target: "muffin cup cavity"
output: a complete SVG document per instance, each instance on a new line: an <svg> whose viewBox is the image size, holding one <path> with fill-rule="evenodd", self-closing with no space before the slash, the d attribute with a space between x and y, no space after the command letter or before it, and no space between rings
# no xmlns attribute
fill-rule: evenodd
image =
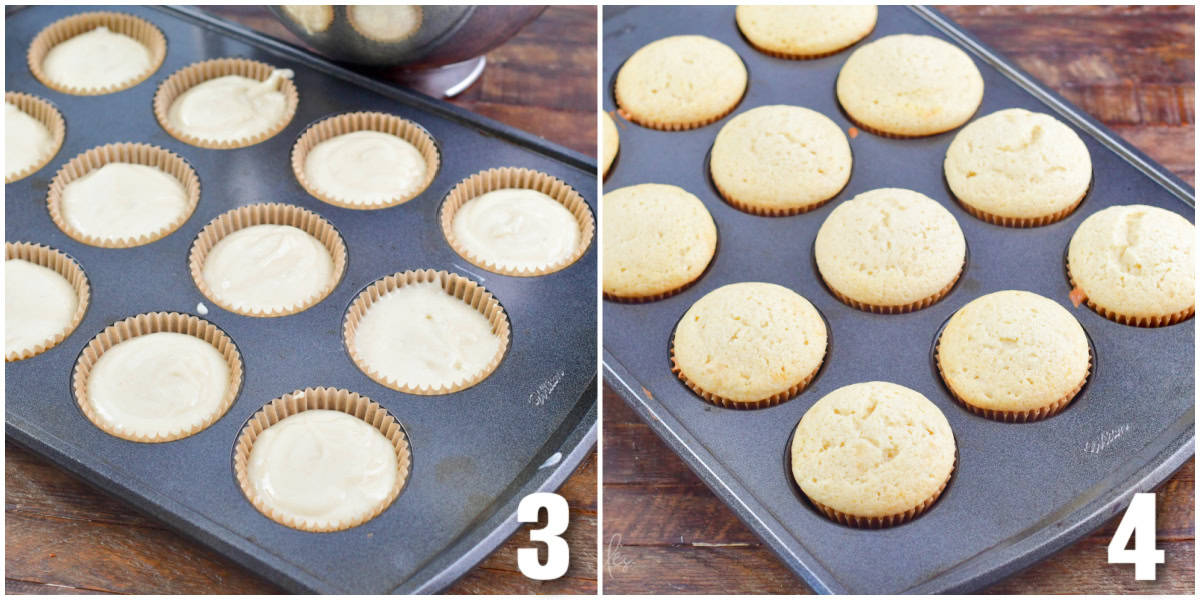
<svg viewBox="0 0 1200 600"><path fill-rule="evenodd" d="M347 310L343 327L344 344L354 364L371 379L384 386L401 392L419 395L440 395L453 393L472 387L487 378L498 367L509 347L511 332L508 317L497 299L482 286L462 276L445 271L426 269L407 271L393 274L376 281L363 290L352 302ZM415 386L395 381L371 368L356 349L355 339L359 324L370 307L384 295L406 285L430 282L437 282L446 293L462 301L483 315L490 323L492 333L498 337L500 342L497 352L485 367L473 376L447 386L443 385L431 387L425 385Z"/></svg>
<svg viewBox="0 0 1200 600"><path fill-rule="evenodd" d="M128 14L116 12L88 12L60 19L40 31L30 44L27 55L29 69L36 79L51 89L62 93L85 96L109 94L136 86L152 75L163 63L167 47L166 39L161 31L147 20ZM84 88L61 84L52 80L43 69L44 60L53 47L76 36L90 31L100 26L132 38L144 46L150 53L150 66L143 72L123 82L100 87Z"/></svg>
<svg viewBox="0 0 1200 600"><path fill-rule="evenodd" d="M200 199L200 181L194 169L182 157L160 147L138 143L115 143L93 148L77 156L60 168L51 182L47 200L50 217L56 226L74 240L93 246L107 248L129 248L152 243L172 233L185 223L193 213ZM128 163L153 167L166 173L180 182L186 194L186 207L183 213L166 225L156 230L133 237L112 238L95 236L81 231L69 223L63 213L63 193L69 184L110 163Z"/></svg>
<svg viewBox="0 0 1200 600"><path fill-rule="evenodd" d="M189 437L207 428L223 416L234 403L240 391L243 378L243 363L240 353L231 338L212 323L195 316L178 313L155 312L142 314L114 323L96 335L80 353L72 373L72 387L77 404L87 419L99 429L118 438L141 443L162 443ZM129 431L105 422L97 414L88 398L88 380L97 362L105 352L122 342L141 336L160 332L168 332L188 335L202 340L211 345L223 356L229 368L228 387L218 408L201 422L188 428L163 434L148 435Z"/></svg>
<svg viewBox="0 0 1200 600"><path fill-rule="evenodd" d="M77 306L69 324L59 332L34 347L17 351L6 351L6 362L22 360L38 355L58 345L77 328L86 313L90 300L90 285L83 269L73 258L59 251L43 245L25 242L6 242L6 260L21 259L50 269L62 276L72 285L77 297Z"/></svg>
<svg viewBox="0 0 1200 600"><path fill-rule="evenodd" d="M232 140L215 140L198 137L178 130L171 125L168 118L170 109L175 100L191 88L210 80L231 75L235 75L264 82L276 68L266 63L242 58L218 58L195 63L177 71L160 84L153 99L153 111L160 126L173 137L189 145L210 149L232 149L252 146L273 137L289 125L294 117L299 101L298 89L290 78L281 79L279 89L285 96L284 113L272 127L255 135Z"/></svg>
<svg viewBox="0 0 1200 600"><path fill-rule="evenodd" d="M295 314L308 309L324 300L336 287L344 275L347 263L347 247L339 232L327 221L316 213L297 206L279 203L246 205L218 216L201 230L191 247L188 264L194 283L205 297L221 308L239 315L254 317L280 317ZM322 243L332 258L333 268L330 281L318 292L290 307L281 309L265 310L236 306L220 299L205 279L203 272L206 259L214 247L227 236L237 231L250 227L265 224L291 226L302 230Z"/></svg>
<svg viewBox="0 0 1200 600"><path fill-rule="evenodd" d="M291 162L293 173L300 185L312 196L326 203L343 208L358 210L370 210L386 208L403 204L421 195L432 183L440 168L440 152L432 135L419 124L394 115L378 112L353 112L328 117L309 126L294 144L291 155ZM309 180L305 171L306 160L309 152L319 144L335 137L358 131L374 131L393 135L411 144L421 153L426 165L425 177L419 186L409 193L395 196L379 202L367 203L354 203L322 191Z"/></svg>
<svg viewBox="0 0 1200 600"><path fill-rule="evenodd" d="M247 421L235 443L233 461L235 479L246 498L260 513L279 524L295 529L317 533L340 531L358 526L378 516L392 504L406 485L411 471L412 459L409 439L401 424L379 404L362 395L343 389L321 387L298 390L273 400L258 411ZM358 418L375 428L392 444L397 464L396 482L385 499L366 513L350 520L319 523L296 520L275 510L260 497L249 480L248 465L254 444L263 431L288 417L305 411L318 409L339 411Z"/></svg>
<svg viewBox="0 0 1200 600"><path fill-rule="evenodd" d="M451 248L470 263L492 272L510 276L531 277L552 273L568 267L579 259L589 247L595 232L595 222L591 212L582 195L561 180L547 174L529 169L508 167L491 169L477 173L458 183L446 196L440 214L442 232ZM579 231L579 242L571 254L557 261L530 269L501 266L486 258L478 256L460 243L453 229L454 218L460 208L469 201L492 191L514 188L535 190L549 196L562 205L575 217Z"/></svg>
<svg viewBox="0 0 1200 600"><path fill-rule="evenodd" d="M38 162L26 168L6 176L5 184L21 180L44 167L58 154L62 147L66 131L66 124L62 115L53 104L43 98L20 92L6 92L5 98L7 102L12 104L44 125L50 133L53 145L53 151L49 152Z"/></svg>

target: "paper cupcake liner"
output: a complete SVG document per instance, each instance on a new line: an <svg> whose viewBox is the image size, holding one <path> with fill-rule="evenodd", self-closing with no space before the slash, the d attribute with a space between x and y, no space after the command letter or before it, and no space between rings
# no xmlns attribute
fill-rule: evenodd
<svg viewBox="0 0 1200 600"><path fill-rule="evenodd" d="M700 275L681 286L667 291L647 295L629 296L620 296L607 292L603 292L603 298L610 301L628 304L636 304L653 302L665 299L674 296L687 290L699 280L707 270L707 266Z"/></svg>
<svg viewBox="0 0 1200 600"><path fill-rule="evenodd" d="M1052 214L1036 217L1025 218L1019 217L1008 217L995 215L979 209L956 197L964 210L976 218L995 225L1017 228L1027 228L1038 227L1051 224L1064 219L1076 210L1086 196L1086 191L1068 207Z"/></svg>
<svg viewBox="0 0 1200 600"><path fill-rule="evenodd" d="M729 399L708 391L686 377L676 358L674 336L672 335L670 350L671 371L690 389L701 398L713 404L726 408L750 410L771 407L787 401L799 395L813 380L823 364L826 356L822 355L821 359L809 374L786 390L757 401L741 401Z"/></svg>
<svg viewBox="0 0 1200 600"><path fill-rule="evenodd" d="M28 359L44 352L58 345L77 328L86 313L90 300L90 285L84 270L74 259L58 250L43 245L25 242L6 242L6 260L21 259L50 269L63 276L73 287L77 297L77 307L68 325L59 332L33 347L15 351L6 351L6 362Z"/></svg>
<svg viewBox="0 0 1200 600"><path fill-rule="evenodd" d="M218 306L233 313L251 317L280 317L298 313L314 306L326 298L339 283L346 269L347 259L346 245L337 230L327 221L317 214L297 206L279 203L249 205L231 210L218 216L201 230L194 242L189 253L189 269L195 284L204 296ZM263 224L286 225L301 229L321 242L329 252L333 262L332 276L328 284L318 292L288 308L267 311L237 306L221 300L208 284L203 275L204 264L210 251L223 239L232 233L249 227Z"/></svg>
<svg viewBox="0 0 1200 600"><path fill-rule="evenodd" d="M616 112L625 119L647 128L663 131L681 131L699 128L718 121L733 112L744 98L749 86L749 80L741 96L735 101L722 113L705 119L683 122L668 122L642 117L626 109L618 91L614 85L613 93L618 108Z"/></svg>
<svg viewBox="0 0 1200 600"><path fill-rule="evenodd" d="M67 94L84 96L109 94L136 86L154 73L163 63L167 47L167 42L162 32L150 22L129 14L114 12L90 12L75 15L61 19L42 29L32 41L27 53L27 61L30 70L36 79L51 89ZM133 38L149 50L151 64L147 70L121 83L95 88L84 88L56 83L46 74L42 65L49 51L56 45L83 33L88 32L100 26L106 27L110 30Z"/></svg>
<svg viewBox="0 0 1200 600"><path fill-rule="evenodd" d="M200 196L200 181L194 170L183 158L167 150L149 144L133 143L115 143L93 148L77 156L60 168L51 182L47 199L50 216L56 226L74 240L93 246L108 248L128 248L152 243L174 232L188 220L197 206ZM63 214L62 195L68 185L100 167L115 162L122 162L154 167L177 179L185 190L187 206L184 212L168 224L158 229L138 236L114 239L98 237L81 231L68 222Z"/></svg>
<svg viewBox="0 0 1200 600"><path fill-rule="evenodd" d="M785 208L767 207L752 204L740 201L717 182L716 178L711 176L711 165L710 168L710 179L722 198L726 203L743 212L760 216L777 217L792 216L809 212L823 206L835 198L848 184L850 179L835 193L827 198L805 206Z"/></svg>
<svg viewBox="0 0 1200 600"><path fill-rule="evenodd" d="M19 92L6 92L5 98L7 103L11 103L22 111L45 125L50 133L53 144L53 151L48 153L42 160L26 168L6 176L5 184L19 181L46 166L60 151L65 137L66 127L65 120L55 106L48 101L39 97Z"/></svg>
<svg viewBox="0 0 1200 600"><path fill-rule="evenodd" d="M1195 313L1195 305L1168 315L1138 316L1126 315L1099 305L1093 301L1090 297L1084 296L1084 300L1088 307L1103 317L1123 325L1147 328L1161 327L1175 324L1191 318ZM1069 284L1074 291L1078 286L1071 275L1069 261L1066 265Z"/></svg>
<svg viewBox="0 0 1200 600"><path fill-rule="evenodd" d="M916 506L901 513L879 517L869 517L859 516L837 510L827 505L821 503L807 496L810 502L828 518L843 525L859 528L876 529L892 527L908 522L922 514L937 501L944 491L957 465L957 458L949 476L931 496Z"/></svg>
<svg viewBox="0 0 1200 600"><path fill-rule="evenodd" d="M545 173L523 168L508 167L491 169L477 173L460 182L448 193L442 207L440 218L442 231L451 248L470 263L492 272L511 276L530 277L543 275L558 271L576 262L589 248L595 229L595 223L588 205L579 193L564 182ZM570 255L560 260L530 269L502 266L465 248L458 240L453 230L453 220L459 209L470 200L492 191L513 188L536 190L553 198L574 215L579 229L579 243Z"/></svg>
<svg viewBox="0 0 1200 600"><path fill-rule="evenodd" d="M902 305L877 305L860 302L842 294L826 281L826 287L841 302L859 310L880 314L899 314L921 310L936 303L945 297L953 288L965 270L965 261L963 267L959 272L947 285L933 295L920 300Z"/></svg>
<svg viewBox="0 0 1200 600"><path fill-rule="evenodd" d="M78 406L91 423L106 433L126 440L143 443L155 443L168 442L188 437L203 430L222 417L233 404L240 390L243 377L243 365L241 356L233 341L221 330L211 323L198 317L179 313L154 312L142 314L114 323L95 336L81 352L73 370L72 386ZM96 363L105 352L120 343L140 336L160 332L169 332L189 335L210 343L225 359L229 368L228 388L218 408L200 423L187 429L161 434L149 435L131 432L104 422L96 413L88 397L88 379Z"/></svg>
<svg viewBox="0 0 1200 600"><path fill-rule="evenodd" d="M420 395L439 395L448 394L472 387L487 378L498 366L508 349L510 337L510 325L507 315L497 299L482 286L464 277L444 271L426 269L401 272L379 279L361 292L348 307L343 328L343 337L346 349L355 365L371 379L384 386L405 393ZM396 381L372 369L358 353L354 343L359 323L370 307L384 295L408 284L436 282L450 295L461 300L482 314L491 323L492 333L500 339L499 349L489 363L475 375L446 386L414 386Z"/></svg>
<svg viewBox="0 0 1200 600"><path fill-rule="evenodd" d="M842 105L839 98L839 105L849 121L860 130L882 137L894 139L913 139L924 138L942 134L960 127L971 120L971 119L978 110L978 106L972 113L970 117L955 125L938 131L914 135L900 134L886 131L869 126L864 124L857 119Z"/></svg>
<svg viewBox="0 0 1200 600"><path fill-rule="evenodd" d="M1068 406L1078 395L1089 379L1091 374L1093 359L1090 346L1088 367L1082 379L1074 389L1061 398L1041 407L1020 411L1005 411L975 406L968 401L953 387L942 369L940 357L940 333L934 349L934 361L940 377L953 398L961 405L968 410L983 417L998 421L1012 423L1022 423L1038 421L1056 415Z"/></svg>
<svg viewBox="0 0 1200 600"><path fill-rule="evenodd" d="M212 140L191 135L178 130L171 126L168 119L169 109L177 98L189 89L203 82L223 76L236 75L260 81L266 81L276 67L262 62L241 58L218 58L195 63L177 71L160 84L153 98L153 111L161 127L174 138L191 145L209 149L232 149L252 146L273 137L285 128L294 117L299 101L298 89L290 78L282 78L279 89L285 96L285 106L284 113L277 123L270 128L258 134L234 140Z"/></svg>
<svg viewBox="0 0 1200 600"><path fill-rule="evenodd" d="M383 44L404 42L418 33L424 22L424 10L419 6L415 6L417 14L417 26L403 36L397 37L380 37L372 35L368 32L368 28L362 26L356 17L356 13L351 6L346 6L345 10L347 21L358 34L365 38Z"/></svg>
<svg viewBox="0 0 1200 600"><path fill-rule="evenodd" d="M393 503L407 483L412 463L410 443L402 426L385 408L365 396L343 389L320 387L301 390L276 398L253 415L243 428L235 443L234 452L234 469L235 477L244 495L260 513L279 524L296 529L316 533L339 531L356 527L376 517ZM297 520L276 511L259 496L249 480L248 465L254 443L263 431L287 417L309 410L319 409L340 411L360 419L380 431L392 444L397 461L397 474L396 483L386 498L371 510L353 519L320 524Z"/></svg>
<svg viewBox="0 0 1200 600"><path fill-rule="evenodd" d="M405 203L417 197L427 189L438 173L440 166L440 152L432 135L417 123L390 114L377 112L355 112L332 116L310 125L301 135L293 146L291 157L292 170L298 182L312 196L324 202L343 208L358 210L370 210L387 208ZM305 164L308 153L320 143L340 135L364 130L375 131L394 135L412 144L422 155L427 165L425 179L415 190L407 194L396 196L385 201L366 204L356 204L324 192L308 180L305 171Z"/></svg>

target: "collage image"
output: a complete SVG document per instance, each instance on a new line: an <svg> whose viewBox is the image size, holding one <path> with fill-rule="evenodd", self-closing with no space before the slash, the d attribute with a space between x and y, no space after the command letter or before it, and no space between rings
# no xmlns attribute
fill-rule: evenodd
<svg viewBox="0 0 1200 600"><path fill-rule="evenodd" d="M840 594L1196 595L1195 374L1195 6L623 5L9 5L5 7L5 594L680 595Z"/></svg>

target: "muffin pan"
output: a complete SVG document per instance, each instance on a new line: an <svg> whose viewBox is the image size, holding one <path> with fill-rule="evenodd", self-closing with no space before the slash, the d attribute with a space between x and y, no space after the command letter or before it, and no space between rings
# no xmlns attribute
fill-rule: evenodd
<svg viewBox="0 0 1200 600"><path fill-rule="evenodd" d="M587 454L596 438L595 242L575 264L541 277L506 277L475 268L454 252L443 237L438 217L445 195L464 178L493 167L525 167L554 175L581 193L594 213L596 161L461 109L351 72L299 49L188 9L127 6L117 10L145 18L161 29L169 42L165 61L149 79L128 90L102 96L72 96L49 89L34 79L24 61L29 43L42 28L83 8L47 6L6 11L7 90L32 93L50 100L66 118L66 144L48 165L5 189L6 240L46 243L79 261L92 285L91 303L82 322L62 343L38 356L6 365L6 433L14 440L287 589L298 592L382 593L439 591L489 554L516 529L515 506L529 492L555 490ZM260 515L240 491L233 470L234 444L247 420L275 398L318 385L348 389L379 403L402 424L411 440L413 467L406 489L383 513L359 527L334 533L312 533L291 529ZM89 340L114 322L152 310L199 315L229 335L245 360L244 382L235 403L223 417L191 437L163 444L140 444L111 436L92 425L78 408L70 388L72 366ZM511 345L496 371L475 387L444 396L415 396L394 391L372 381L354 366L341 339L346 308L364 287L393 272L423 268L442 269L482 284L503 306L512 325ZM304 312L279 318L242 317L216 306L199 292L188 270L188 252L203 227L219 215L239 206L280 201L318 213L335 227L347 244L346 272L330 295ZM75 241L52 224L45 199L52 177L68 160L91 147L125 141L154 144L184 157L199 176L201 196L194 213L178 230L148 245L123 249L98 248ZM421 124L437 139L443 162L430 188L403 206L371 211L337 208L308 195L291 172L290 151L308 123L356 109L389 112ZM201 149L172 138L155 120L151 102L157 86L173 72L196 62L217 57L243 57L294 70L300 98L297 114L282 132L255 146L231 150Z"/></svg>
<svg viewBox="0 0 1200 600"><path fill-rule="evenodd" d="M854 48L817 60L789 60L770 57L753 49L738 32L732 7L605 7L604 18L603 110L614 112L613 80L623 61L644 44L670 35L702 33L732 46L746 63L751 77L747 94L731 115L705 127L683 132L656 132L617 118L621 148L604 185L606 190L642 183L675 184L701 197L716 221L720 239L714 262L694 286L675 296L643 305L604 301L604 376L651 427L778 556L817 591L845 593L967 592L1027 567L1085 535L1125 509L1132 493L1154 489L1194 454L1194 320L1149 330L1108 321L1085 306L1071 308L1064 262L1067 242L1084 217L1113 204L1145 203L1194 218L1194 190L930 9L881 5L877 27L865 41L896 33L931 34L959 45L971 55L985 77L985 95L976 117L1015 106L1055 115L1082 135L1094 161L1094 186L1077 210L1060 222L1021 230L993 225L970 216L952 197L942 178L942 157L957 130L925 139L889 139L861 132L850 140L855 162L849 185L829 203L807 214L764 218L739 211L722 200L707 175L708 152L721 126L743 111L767 104L794 104L818 110L849 131L851 124L836 102L834 87L839 69ZM786 453L794 427L813 402L842 385L871 380L891 381L921 392L941 408L956 432L959 464L942 498L910 523L882 530L851 529L823 517L792 482ZM973 415L955 402L941 382L931 356L941 325L963 304L988 292L1012 288L1032 291L1067 305L1093 340L1096 362L1088 384L1064 412L1033 424L1008 424ZM771 408L743 411L715 407L695 395L670 371L669 342L678 319L696 300L719 286L742 280L783 284L808 298L828 320L831 346L821 371L802 394ZM822 283L811 254L817 229L836 205L862 192L886 186L910 188L936 199L955 214L970 247L964 274L946 297L923 310L895 315L866 313L840 303Z"/></svg>

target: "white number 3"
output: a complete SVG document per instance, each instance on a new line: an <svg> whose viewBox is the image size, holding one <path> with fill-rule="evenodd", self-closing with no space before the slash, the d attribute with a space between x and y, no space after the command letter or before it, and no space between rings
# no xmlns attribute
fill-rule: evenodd
<svg viewBox="0 0 1200 600"><path fill-rule="evenodd" d="M563 497L555 493L539 492L527 496L520 502L517 512L518 521L524 523L537 523L541 509L547 509L547 525L543 528L530 531L530 541L544 543L547 548L547 561L544 565L539 562L537 548L520 548L517 552L518 567L521 573L529 578L539 580L552 580L563 576L568 568L569 560L569 546L561 536L568 528L568 504Z"/></svg>
<svg viewBox="0 0 1200 600"><path fill-rule="evenodd" d="M1136 493L1132 500L1107 548L1108 552L1108 562L1112 564L1122 563L1135 565L1135 580L1156 580L1156 565L1165 563L1165 551L1155 547L1156 520L1155 507L1155 493ZM1133 550L1125 549L1133 537Z"/></svg>

